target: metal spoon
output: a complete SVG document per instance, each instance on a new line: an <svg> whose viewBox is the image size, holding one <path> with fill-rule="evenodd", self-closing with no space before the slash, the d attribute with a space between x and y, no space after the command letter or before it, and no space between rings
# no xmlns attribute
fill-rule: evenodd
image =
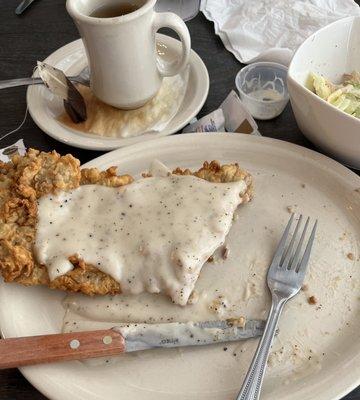
<svg viewBox="0 0 360 400"><path fill-rule="evenodd" d="M15 12L17 15L21 15L35 0L23 0L17 7L15 11Z"/></svg>
<svg viewBox="0 0 360 400"><path fill-rule="evenodd" d="M44 84L40 77L33 77L35 78L29 77L31 78L23 78L6 80L0 81L0 89L10 88L11 87L24 86L40 84ZM85 67L78 75L68 77L69 80L73 82L82 84L89 87L90 79L89 68Z"/></svg>

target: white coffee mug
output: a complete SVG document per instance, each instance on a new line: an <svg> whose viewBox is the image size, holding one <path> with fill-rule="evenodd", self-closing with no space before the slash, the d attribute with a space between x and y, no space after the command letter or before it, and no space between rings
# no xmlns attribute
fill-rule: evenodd
<svg viewBox="0 0 360 400"><path fill-rule="evenodd" d="M155 0L67 0L66 6L69 13L77 26L84 43L91 72L90 86L93 92L99 99L106 103L119 108L128 109L138 108L143 105L157 93L161 85L163 77L176 75L187 65L191 47L189 31L181 18L172 13L154 13ZM161 27L167 27L173 29L179 36L182 42L182 55L180 60L175 60L171 63L159 59L156 49L155 34ZM141 7L126 15L109 18L98 18L90 16L95 10L104 5L113 5L121 3L130 3Z"/></svg>

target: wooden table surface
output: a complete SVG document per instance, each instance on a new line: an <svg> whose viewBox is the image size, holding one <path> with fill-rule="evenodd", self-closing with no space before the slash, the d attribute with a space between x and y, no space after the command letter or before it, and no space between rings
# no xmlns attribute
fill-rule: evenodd
<svg viewBox="0 0 360 400"><path fill-rule="evenodd" d="M0 29L0 79L8 79L30 76L37 60L41 60L60 47L78 38L78 33L70 18L66 13L64 0L38 0L23 16L19 17L14 14L14 9L19 1L9 0L1 0ZM213 25L200 14L196 18L187 23L192 37L192 47L204 61L208 69L210 77L210 90L208 98L199 115L204 115L216 109L234 86L235 75L242 66L224 47L221 41L214 33ZM61 153L70 152L84 162L100 155L100 152L77 149L58 142L48 136L37 127L29 116L21 130L0 142L0 147L4 147L23 137L26 145L47 151L54 149ZM18 126L22 120L26 109L25 87L0 90L0 137ZM290 105L288 105L282 115L271 121L258 123L260 132L265 136L281 139L308 147L314 148L301 133L296 124ZM0 371L0 400L37 400L46 398L27 382L17 370ZM360 400L360 387L344 398L348 400Z"/></svg>

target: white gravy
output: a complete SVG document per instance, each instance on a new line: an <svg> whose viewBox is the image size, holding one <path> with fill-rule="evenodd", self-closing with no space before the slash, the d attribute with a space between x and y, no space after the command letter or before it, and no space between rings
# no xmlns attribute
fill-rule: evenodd
<svg viewBox="0 0 360 400"><path fill-rule="evenodd" d="M73 267L68 258L75 255L111 276L121 284L121 289L124 294L138 294L142 292L158 293L162 292L170 296L175 304L186 305L193 290L202 266L218 247L222 245L231 226L234 212L242 200L240 195L246 190L246 184L242 181L231 183L213 183L191 176L168 175L141 179L129 185L118 188L111 188L98 185L84 185L72 191L42 197L38 203L38 221L35 245L35 252L39 262L47 266L49 275L52 280L70 271Z"/></svg>
<svg viewBox="0 0 360 400"><path fill-rule="evenodd" d="M278 162L270 152L263 159L259 157L250 162L251 155L245 157L246 165L253 175L256 183L256 195L251 203L240 208L225 242L231 252L226 260L217 255L214 262L206 263L196 284L198 302L182 307L171 303L165 295L144 293L138 295L100 296L92 297L75 294L68 295L64 303L67 310L63 328L65 332L110 328L122 323L151 323L219 320L243 316L248 320L256 318L265 319L270 307L270 298L266 282L267 269L292 210L319 220L318 230L303 288L298 295L287 304L280 321L279 334L273 344L263 388L265 399L287 398L305 386L312 387L313 382L327 382L330 375L339 373L339 365L345 366L344 359L351 360L359 349L360 315L359 289L360 285L360 248L359 233L360 193L349 190L345 181L333 179L323 170L314 169L310 176L305 163L292 163L289 157L288 169L283 169L283 159ZM140 388L131 392L130 399L161 399L222 400L235 399L256 350L257 340L247 340L228 344L176 349L156 350L126 354L106 360L92 361L96 366L84 369L88 375L99 376L109 385L115 382L122 387ZM309 304L310 296L315 296L317 304Z"/></svg>

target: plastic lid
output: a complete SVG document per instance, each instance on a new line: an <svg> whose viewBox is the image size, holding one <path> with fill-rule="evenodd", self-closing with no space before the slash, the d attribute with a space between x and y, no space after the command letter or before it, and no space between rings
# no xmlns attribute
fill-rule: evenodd
<svg viewBox="0 0 360 400"><path fill-rule="evenodd" d="M195 17L198 13L200 8L200 0L157 0L155 7L156 12L172 12L176 14L186 21L191 19Z"/></svg>

